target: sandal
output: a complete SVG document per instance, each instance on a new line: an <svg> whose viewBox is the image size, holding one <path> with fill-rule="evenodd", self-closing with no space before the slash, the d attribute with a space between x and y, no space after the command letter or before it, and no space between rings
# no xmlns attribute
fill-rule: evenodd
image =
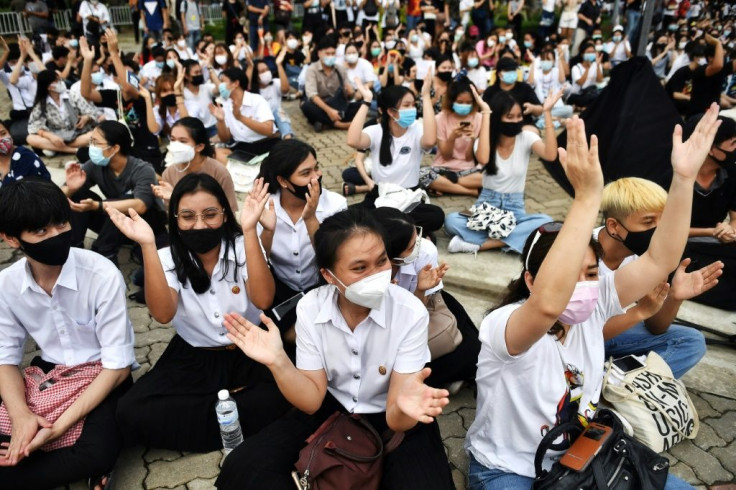
<svg viewBox="0 0 736 490"><path fill-rule="evenodd" d="M344 182L342 187L343 195L344 196L346 197L354 195L356 192L356 187L353 183L345 182Z"/></svg>
<svg viewBox="0 0 736 490"><path fill-rule="evenodd" d="M92 477L88 479L88 486L89 490L95 490L99 487L103 490L108 490L112 488L113 476L113 472L112 472L96 477ZM102 483L104 479L104 484Z"/></svg>

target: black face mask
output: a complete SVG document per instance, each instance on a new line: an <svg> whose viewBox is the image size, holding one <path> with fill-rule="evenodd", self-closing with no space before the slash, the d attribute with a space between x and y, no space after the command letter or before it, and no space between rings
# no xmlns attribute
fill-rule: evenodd
<svg viewBox="0 0 736 490"><path fill-rule="evenodd" d="M52 237L37 243L30 243L19 239L22 249L27 256L40 263L51 266L59 266L64 264L68 258L71 246L72 236L71 229Z"/></svg>
<svg viewBox="0 0 736 490"><path fill-rule="evenodd" d="M619 222L620 225L628 232L626 238L622 240L621 238L612 236L606 226L606 232L613 238L623 243L623 245L636 255L640 256L644 254L648 249L653 235L657 227L642 231L629 231L623 224Z"/></svg>
<svg viewBox="0 0 736 490"><path fill-rule="evenodd" d="M180 237L185 246L192 251L198 254L203 254L209 252L221 243L223 230L221 225L220 227L215 229L209 228L185 230L179 230Z"/></svg>
<svg viewBox="0 0 736 490"><path fill-rule="evenodd" d="M355 41L354 43L357 48L360 49L364 45L364 41Z"/></svg>
<svg viewBox="0 0 736 490"><path fill-rule="evenodd" d="M165 106L170 107L176 106L176 95L174 94L171 94L161 97L161 101Z"/></svg>
<svg viewBox="0 0 736 490"><path fill-rule="evenodd" d="M287 188L286 189L290 192L296 197L302 200L306 201L307 197L306 197L309 191L307 185L301 186L296 185L289 181L292 186L294 190ZM322 189L322 177L318 178L318 182L320 189L320 194Z"/></svg>
<svg viewBox="0 0 736 490"><path fill-rule="evenodd" d="M500 122L498 125L498 129L502 134L510 137L514 137L519 134L522 130L523 122L514 122L516 123L508 122Z"/></svg>
<svg viewBox="0 0 736 490"><path fill-rule="evenodd" d="M446 83L448 83L452 81L452 72L437 72L437 77L442 81Z"/></svg>
<svg viewBox="0 0 736 490"><path fill-rule="evenodd" d="M728 152L719 147L715 147L725 154L725 158L721 160L717 159L712 156L711 157L720 167L724 168L728 168L736 163L736 150Z"/></svg>
<svg viewBox="0 0 736 490"><path fill-rule="evenodd" d="M203 84L204 82L204 77L201 73L200 75L197 75L193 76L191 81L192 85L197 86L199 86Z"/></svg>

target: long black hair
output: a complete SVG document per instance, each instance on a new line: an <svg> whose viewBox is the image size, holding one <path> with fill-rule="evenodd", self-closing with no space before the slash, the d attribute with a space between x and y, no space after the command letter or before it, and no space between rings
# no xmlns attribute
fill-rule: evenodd
<svg viewBox="0 0 736 490"><path fill-rule="evenodd" d="M380 207L373 210L373 215L379 224L386 230L391 230L391 233L386 235L385 242L388 258L393 259L399 257L402 252L407 248L415 232L415 222L410 216L394 208L388 207Z"/></svg>
<svg viewBox="0 0 736 490"><path fill-rule="evenodd" d="M207 131L203 123L200 119L193 117L187 117L177 120L172 127L173 128L180 126L186 129L190 136L194 141L196 145L203 144L205 148L199 153L204 156L213 158L215 154L214 149L207 134Z"/></svg>
<svg viewBox="0 0 736 490"><path fill-rule="evenodd" d="M332 269L337 259L338 251L342 244L355 235L376 234L386 243L386 234L383 228L372 215L372 210L368 210L362 207L351 207L327 218L322 222L314 237L315 259L318 268Z"/></svg>
<svg viewBox="0 0 736 490"><path fill-rule="evenodd" d="M548 233L540 232L539 237L532 249L532 244L538 232L536 231L529 235L525 243L521 256L523 268L519 277L511 281L507 286L508 291L499 304L491 308L488 313L507 305L519 302L525 300L530 297L530 292L526 284L524 276L527 271L535 278L553 244L559 233ZM591 237L589 245L594 252L598 260L603 256L602 249L599 243ZM549 329L548 334L558 336L563 330L562 326L558 321Z"/></svg>
<svg viewBox="0 0 736 490"><path fill-rule="evenodd" d="M502 121L502 117L506 115L512 110L515 105L520 105L518 101L508 92L504 91L499 91L490 101L491 114L490 125L492 129L490 136L490 149L489 160L484 168L484 172L489 175L494 175L499 171L496 163L496 154L499 138L501 133L498 129Z"/></svg>
<svg viewBox="0 0 736 490"><path fill-rule="evenodd" d="M176 217L181 199L185 195L200 191L206 192L214 196L224 211L224 222L222 226L222 235L225 242L225 248L223 256L227 257L230 251L235 249L235 242L237 237L242 234L224 191L218 182L212 177L203 173L193 173L185 176L177 183L172 192L169 206L168 221L170 233L170 249L178 280L186 287L187 280L195 292L200 295L209 289L211 281L198 255L187 248L182 241L179 231L178 222ZM229 261L224 261L221 280L227 277L229 270ZM234 281L238 281L238 268L244 265L236 261L233 276Z"/></svg>
<svg viewBox="0 0 736 490"><path fill-rule="evenodd" d="M316 150L306 142L294 138L286 140L281 140L274 145L267 156L261 164L258 178L263 178L265 183L269 184L269 191L273 193L279 188L278 177L289 180L291 176L302 163L307 159L310 154L316 159L317 157Z"/></svg>
<svg viewBox="0 0 736 490"><path fill-rule="evenodd" d="M110 146L118 145L119 149L118 153L124 156L128 156L130 152L132 144L132 139L128 129L126 126L118 121L112 120L108 120L100 123L97 128L103 135Z"/></svg>
<svg viewBox="0 0 736 490"><path fill-rule="evenodd" d="M47 98L49 95L49 88L59 77L55 70L50 70L46 69L38 73L36 82L37 82L36 96L34 102L34 107L40 103L41 111L44 115L47 110Z"/></svg>
<svg viewBox="0 0 736 490"><path fill-rule="evenodd" d="M378 101L378 105L381 110L381 117L380 122L382 129L382 137L379 155L379 160L381 165L386 166L390 165L393 160L391 153L391 145L393 138L390 131L390 124L391 117L388 113L388 109L396 109L406 94L413 94L409 88L401 86L395 85L383 89L379 95Z"/></svg>

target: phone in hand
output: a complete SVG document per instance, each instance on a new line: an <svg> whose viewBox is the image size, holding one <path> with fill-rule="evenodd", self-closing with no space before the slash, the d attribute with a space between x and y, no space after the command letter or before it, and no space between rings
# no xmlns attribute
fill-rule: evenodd
<svg viewBox="0 0 736 490"><path fill-rule="evenodd" d="M283 318L292 310L296 308L297 304L301 298L305 296L304 292L300 292L295 295L280 304L273 307L272 311L277 320L281 320Z"/></svg>
<svg viewBox="0 0 736 490"><path fill-rule="evenodd" d="M471 123L470 121L461 121L459 124L460 127L465 128L469 127Z"/></svg>
<svg viewBox="0 0 736 490"><path fill-rule="evenodd" d="M612 433L612 428L597 423L591 422L585 430L565 453L560 460L560 464L575 471L580 472L584 471L588 467Z"/></svg>

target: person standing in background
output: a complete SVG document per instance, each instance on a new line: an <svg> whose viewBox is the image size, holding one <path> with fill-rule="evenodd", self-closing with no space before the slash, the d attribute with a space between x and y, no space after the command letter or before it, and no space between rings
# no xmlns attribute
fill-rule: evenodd
<svg viewBox="0 0 736 490"><path fill-rule="evenodd" d="M49 24L49 10L47 4L41 0L33 0L26 2L22 15L27 19L33 33L34 34L44 34L48 30Z"/></svg>
<svg viewBox="0 0 736 490"><path fill-rule="evenodd" d="M143 14L141 18L144 36L152 37L159 42L162 40L162 33L164 29L169 29L169 12L165 0L139 0L139 8Z"/></svg>
<svg viewBox="0 0 736 490"><path fill-rule="evenodd" d="M176 7L177 16L180 20L182 29L182 34L186 37L187 45L192 51L196 51L196 46L201 38L201 34L204 29L204 21L196 1L192 0L177 0Z"/></svg>

